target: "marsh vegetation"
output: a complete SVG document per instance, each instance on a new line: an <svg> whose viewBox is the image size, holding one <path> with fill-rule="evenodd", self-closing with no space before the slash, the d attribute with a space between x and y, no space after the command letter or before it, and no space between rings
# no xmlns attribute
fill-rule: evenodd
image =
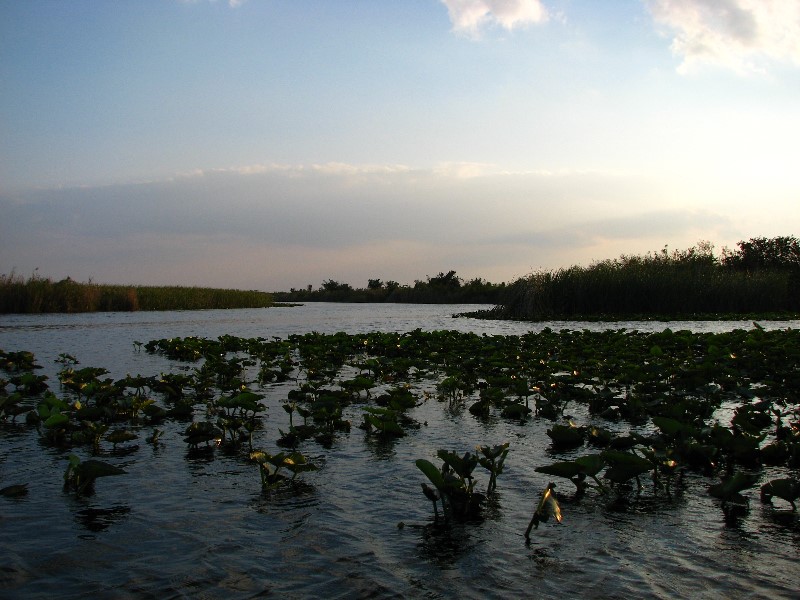
<svg viewBox="0 0 800 600"><path fill-rule="evenodd" d="M594 448L595 454L537 467L537 471L572 481L580 497L591 487L610 497L644 493L643 475L653 480L652 494L669 493L688 469L723 481L708 491L726 503L740 498L740 492L759 483L762 465L800 469L800 416L796 391L800 386L800 339L796 330L766 331L756 325L753 329L706 335L667 330L659 333L545 331L527 336L481 336L450 331L321 335L313 333L272 340L223 336L216 340L192 337L153 340L143 345L144 351L195 366L187 373L107 379L105 368L82 367L72 355L62 355L59 376L61 397L50 390L30 352L1 352L0 365L5 373L0 419L25 422L48 445L70 451L84 446L88 455L117 452L143 430L170 420L192 420L182 433L190 450L223 446L259 464L264 487L281 482L280 469L296 474L315 469L297 449L315 441L325 449L352 429L345 415L352 406L360 407L366 434L399 439L420 427L410 415L423 402L438 402L451 411L464 407L473 419L504 418L524 425L534 419L547 419L553 455ZM506 441L460 455L448 449L439 449L440 470L424 457L416 462L434 488L446 514L477 515L485 496L476 493L473 471L479 464L491 473L486 493L493 493L510 449ZM292 448L292 452L276 454L254 449L253 440L268 412L264 394L251 389L289 381L296 383L282 407L288 415L288 427L276 444ZM84 462L71 453L66 478L80 493L99 476L123 473L105 463ZM781 498L795 506L796 479L763 481L763 499ZM729 422L719 421L722 407L731 415ZM581 424L571 415L576 410L585 415ZM526 459L545 463L541 456ZM304 422L295 424L295 412Z"/></svg>
<svg viewBox="0 0 800 600"><path fill-rule="evenodd" d="M50 525L36 536L63 542L51 513L76 524L68 532L100 531L105 551L127 539L148 539L146 553L168 552L173 559L147 568L157 591L176 590L174 564L186 570L208 555L225 572L247 573L278 591L313 593L313 581L287 568L301 559L323 569L325 585L353 593L361 580L379 582L400 595L498 586L512 596L534 584L584 592L606 567L584 565L586 552L620 543L608 530L619 519L647 529L647 538L669 545L662 553L622 549L619 560L639 562L647 572L673 554L704 555L703 573L681 574L685 591L695 584L738 590L789 590L780 566L796 552L798 455L797 330L765 330L752 326L728 332L539 329L526 335L485 335L447 330L355 333L301 333L270 337L159 337L131 346L112 370L78 361L85 352L78 343L51 368L40 369L30 352L5 352L2 429L8 452L0 484L14 523L31 518ZM729 556L719 548L718 536L734 537L741 529L769 540L769 558L744 579L718 576ZM106 565L96 556L82 581L117 573L142 568L120 555ZM500 556L512 578L471 572L466 565ZM621 596L650 590L633 581L615 581ZM145 375L126 375L127 365L161 365ZM400 561L416 583L412 584L389 566ZM453 569L467 579L456 584L441 575ZM375 548L381 569L362 557ZM741 537L741 552L752 552L752 538ZM80 556L92 552L93 542L81 542ZM282 576L262 566L265 561L281 568ZM569 564L569 578L552 567Z"/></svg>
<svg viewBox="0 0 800 600"><path fill-rule="evenodd" d="M78 282L68 278L56 282L35 274L27 279L12 272L10 275L0 275L0 314L17 313L35 314L40 313L66 313L112 311L136 311L195 310L229 308L257 308L273 306L272 295L263 292L197 287L173 286L128 286Z"/></svg>
<svg viewBox="0 0 800 600"><path fill-rule="evenodd" d="M714 256L712 244L704 242L686 250L668 250L601 261L586 267L581 266L536 272L511 284L490 317L535 320L598 318L603 319L668 317L688 319L723 315L761 314L800 314L800 242L792 237L758 238L740 242L736 251L724 250L720 256Z"/></svg>

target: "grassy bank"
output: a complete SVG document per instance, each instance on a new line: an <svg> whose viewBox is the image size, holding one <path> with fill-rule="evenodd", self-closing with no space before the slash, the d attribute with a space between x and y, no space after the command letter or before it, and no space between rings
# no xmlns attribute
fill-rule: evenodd
<svg viewBox="0 0 800 600"><path fill-rule="evenodd" d="M588 267L577 266L553 271L539 271L519 280L510 285L496 312L502 318L533 320L569 319L604 316L611 318L634 315L670 315L676 317L716 314L734 315L776 313L795 314L800 312L800 245L795 238L775 238L771 240L758 239L740 243L740 249L717 257L712 253L713 247L706 243L684 251L650 253L644 256L623 256L618 259L601 261Z"/></svg>
<svg viewBox="0 0 800 600"><path fill-rule="evenodd" d="M195 287L167 286L137 286L109 285L76 282L69 278L57 282L36 276L27 279L13 274L0 276L0 313L48 313L61 312L65 313L109 311L197 310L202 309L253 308L269 307L273 304L273 296L264 292Z"/></svg>

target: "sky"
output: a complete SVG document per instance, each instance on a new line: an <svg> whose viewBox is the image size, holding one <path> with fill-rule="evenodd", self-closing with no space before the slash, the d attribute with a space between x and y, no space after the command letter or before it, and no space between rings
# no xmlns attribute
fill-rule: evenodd
<svg viewBox="0 0 800 600"><path fill-rule="evenodd" d="M509 282L534 272L711 241L717 254L751 238L800 234L800 0L115 0L0 0L0 274L125 284L206 286L279 291L336 281L362 287L375 278L409 284L453 269L464 279Z"/></svg>

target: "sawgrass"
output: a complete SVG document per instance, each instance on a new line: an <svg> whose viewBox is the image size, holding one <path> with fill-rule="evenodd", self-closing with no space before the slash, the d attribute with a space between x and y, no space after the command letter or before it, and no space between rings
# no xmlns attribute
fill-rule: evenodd
<svg viewBox="0 0 800 600"><path fill-rule="evenodd" d="M34 275L27 279L13 273L9 275L0 275L0 313L67 313L109 311L197 310L204 309L253 308L269 307L274 303L271 294L264 292L200 287L111 285L77 282L69 278L57 282Z"/></svg>

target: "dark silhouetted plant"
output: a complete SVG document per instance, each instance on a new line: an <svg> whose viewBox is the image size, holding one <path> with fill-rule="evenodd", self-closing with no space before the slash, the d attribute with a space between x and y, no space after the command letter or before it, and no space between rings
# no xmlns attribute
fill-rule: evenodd
<svg viewBox="0 0 800 600"><path fill-rule="evenodd" d="M793 478L784 478L772 480L762 485L760 489L760 497L762 502L767 503L771 503L773 496L786 501L791 505L793 511L797 510L795 502L800 496L800 480Z"/></svg>
<svg viewBox="0 0 800 600"><path fill-rule="evenodd" d="M584 494L588 486L586 479L588 477L594 481L599 491L603 493L606 491L606 487L597 476L606 466L606 462L601 455L594 454L581 457L571 461L564 461L541 467L537 467L534 471L554 476L568 478L576 487L578 497Z"/></svg>
<svg viewBox="0 0 800 600"><path fill-rule="evenodd" d="M298 452L270 454L263 451L255 451L250 453L250 460L258 464L263 489L267 490L273 488L283 482L292 481L301 473L317 470L316 466L308 461L304 455ZM289 473L288 477L285 473Z"/></svg>
<svg viewBox="0 0 800 600"><path fill-rule="evenodd" d="M710 495L721 500L723 509L730 504L740 506L745 506L749 500L740 493L756 485L759 477L739 471L724 479L719 483L710 486L708 490Z"/></svg>
<svg viewBox="0 0 800 600"><path fill-rule="evenodd" d="M65 490L73 490L79 495L88 494L92 493L95 480L101 477L120 475L127 473L123 469L102 461L92 459L84 461L74 454L69 455L69 463L64 475L64 486Z"/></svg>
<svg viewBox="0 0 800 600"><path fill-rule="evenodd" d="M415 464L428 478L434 486L442 503L443 513L446 519L453 517L462 519L475 518L479 516L482 505L486 498L483 494L474 491L475 481L472 473L479 462L478 456L468 452L461 456L447 450L438 450L437 455L443 462L441 468L437 468L429 461L425 459L418 459ZM429 492L423 487L426 497L430 498Z"/></svg>
<svg viewBox="0 0 800 600"><path fill-rule="evenodd" d="M11 498L20 498L28 494L28 482L23 484L16 484L4 487L0 491L0 496Z"/></svg>
<svg viewBox="0 0 800 600"><path fill-rule="evenodd" d="M196 448L203 443L208 446L210 441L219 442L222 438L222 431L216 427L213 423L206 421L193 422L185 431L185 436L184 441L192 448Z"/></svg>
<svg viewBox="0 0 800 600"><path fill-rule="evenodd" d="M556 486L551 482L544 490L534 511L531 519L524 535L527 541L530 539L530 533L533 528L538 528L539 522L547 522L551 516L557 523L562 523L562 515L560 506L553 491Z"/></svg>
<svg viewBox="0 0 800 600"><path fill-rule="evenodd" d="M503 444L491 447L477 445L476 450L483 455L479 459L479 464L490 472L490 479L487 488L487 494L495 490L497 477L503 472L504 463L509 451L509 442Z"/></svg>

